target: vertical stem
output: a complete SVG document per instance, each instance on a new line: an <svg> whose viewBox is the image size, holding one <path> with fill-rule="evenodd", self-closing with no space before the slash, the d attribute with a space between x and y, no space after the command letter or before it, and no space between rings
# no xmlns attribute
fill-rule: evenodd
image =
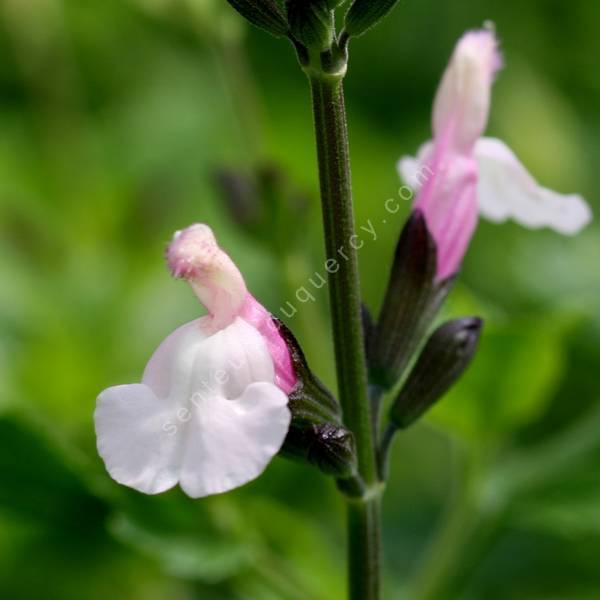
<svg viewBox="0 0 600 600"><path fill-rule="evenodd" d="M376 600L379 596L379 564L380 544L379 497L373 431L367 384L368 383L361 317L361 303L357 254L352 245L354 229L347 128L342 82L342 76L311 72L309 76L311 87L319 172L329 288L338 388L346 425L354 434L358 460L358 471L367 489L364 498L348 501L348 553L350 598L354 600Z"/></svg>
<svg viewBox="0 0 600 600"><path fill-rule="evenodd" d="M349 599L354 600L375 600L379 598L380 592L380 499L378 495L366 501L348 503L348 567Z"/></svg>
<svg viewBox="0 0 600 600"><path fill-rule="evenodd" d="M312 76L311 82L326 250L330 300L339 395L344 413L345 423L353 432L356 440L360 474L368 486L376 482L375 460L367 385L366 363L363 340L357 252L349 243L353 240L354 228L346 119L341 78Z"/></svg>

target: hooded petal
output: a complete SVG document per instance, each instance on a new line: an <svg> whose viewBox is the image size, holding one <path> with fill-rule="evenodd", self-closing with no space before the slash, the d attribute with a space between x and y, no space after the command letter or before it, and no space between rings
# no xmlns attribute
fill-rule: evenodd
<svg viewBox="0 0 600 600"><path fill-rule="evenodd" d="M478 168L474 155L475 143L485 129L488 117L491 91L494 75L501 63L494 33L488 30L481 30L467 33L459 40L437 91L433 111L433 141L422 145L415 159L405 157L398 165L401 174L409 185L418 190L413 207L421 211L437 247L437 280L444 279L457 271L476 227L478 210L476 191Z"/></svg>
<svg viewBox="0 0 600 600"><path fill-rule="evenodd" d="M502 62L498 49L498 44L493 31L487 30L469 31L459 40L444 74L436 95L433 112L433 130L436 141L443 140L456 151L469 152L475 142L483 133L487 124L490 103L491 89L495 73L501 66Z"/></svg>
<svg viewBox="0 0 600 600"><path fill-rule="evenodd" d="M195 224L185 229L177 232L167 250L167 259L170 269L174 276L186 279L209 312L209 317L199 322L201 327L208 335L228 326L239 316L252 325L263 336L275 366L275 383L288 394L296 385L296 378L288 347L273 322L270 314L247 290L241 274L229 256L219 247L212 231L206 224ZM150 371L154 371L154 365L149 365Z"/></svg>
<svg viewBox="0 0 600 600"><path fill-rule="evenodd" d="M563 234L572 235L578 232L591 220L592 214L590 208L582 197L575 194L563 195L540 186L505 143L495 138L482 138L477 142L475 150L480 172L478 190L479 210L484 217L495 222L502 222L511 218L522 225L531 228L549 227Z"/></svg>
<svg viewBox="0 0 600 600"><path fill-rule="evenodd" d="M202 303L209 312L210 318L202 324L207 331L215 331L227 326L235 320L244 302L247 291L243 277L231 259L218 245L211 228L204 224L194 224L184 230L176 232L167 251L167 261L173 275L187 280Z"/></svg>

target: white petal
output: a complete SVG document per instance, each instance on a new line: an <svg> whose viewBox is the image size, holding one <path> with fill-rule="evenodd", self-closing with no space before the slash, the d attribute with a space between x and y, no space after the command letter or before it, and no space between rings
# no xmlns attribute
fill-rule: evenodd
<svg viewBox="0 0 600 600"><path fill-rule="evenodd" d="M223 492L248 482L259 475L279 450L285 438L291 418L287 395L274 384L274 366L265 341L257 329L238 317L231 325L211 335L205 335L197 320L182 326L167 338L157 350L146 367L143 383L109 388L100 394L95 415L98 449L111 476L118 482L146 493L163 492L178 483L193 498Z"/></svg>
<svg viewBox="0 0 600 600"><path fill-rule="evenodd" d="M411 188L416 192L428 178L428 169L426 165L433 148L433 142L430 140L420 146L415 157L405 155L397 162L397 170L402 180Z"/></svg>
<svg viewBox="0 0 600 600"><path fill-rule="evenodd" d="M141 384L113 386L103 391L98 397L95 418L98 452L103 459L110 475L118 482L148 494L156 494L169 489L177 483L179 475L179 456L181 452L181 437L177 435L177 408L174 404L158 398L148 386Z"/></svg>
<svg viewBox="0 0 600 600"><path fill-rule="evenodd" d="M482 138L476 144L475 151L480 171L478 190L479 205L481 214L488 219L497 222L502 222L510 218L529 228L549 227L563 234L572 235L582 229L591 219L591 210L583 198L577 194L563 195L540 186L505 143L495 138Z"/></svg>
<svg viewBox="0 0 600 600"><path fill-rule="evenodd" d="M171 389L172 379L176 370L175 359L181 360L181 350L186 347L188 352L195 356L195 350L198 346L207 336L201 328L202 319L197 319L179 327L166 338L161 343L152 356L147 364L141 382L150 387L158 397L166 397Z"/></svg>
<svg viewBox="0 0 600 600"><path fill-rule="evenodd" d="M210 366L208 370L213 378L218 374L227 375L220 378L220 386L221 394L227 398L235 398L240 396L248 385L254 382L266 382L273 383L275 376L274 364L268 349L266 342L257 329L239 317L234 323L208 340L203 352L209 355ZM199 385L197 379L193 385L197 390Z"/></svg>
<svg viewBox="0 0 600 600"><path fill-rule="evenodd" d="M260 475L281 447L289 427L291 416L287 406L288 397L273 383L260 382L249 385L238 399L232 400L206 395L199 400L193 412L193 417L188 426L185 449L182 457L180 477L180 485L188 495L195 498L224 492L245 484Z"/></svg>

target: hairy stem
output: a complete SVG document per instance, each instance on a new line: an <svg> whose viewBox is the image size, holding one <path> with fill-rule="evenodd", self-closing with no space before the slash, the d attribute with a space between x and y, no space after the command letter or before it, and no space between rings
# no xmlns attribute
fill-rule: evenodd
<svg viewBox="0 0 600 600"><path fill-rule="evenodd" d="M362 329L360 292L357 253L352 246L354 229L347 128L341 75L329 75L311 72L309 76L311 87L317 148L330 300L339 397L343 408L345 424L354 434L357 452L359 474L365 485L365 498L349 500L348 513L349 573L350 599L373 600L379 598L379 562L380 546L379 497L372 421L367 385L367 372Z"/></svg>
<svg viewBox="0 0 600 600"><path fill-rule="evenodd" d="M377 495L366 501L350 502L348 508L348 521L349 551L348 555L349 597L353 600L374 600L380 597L380 588L380 497Z"/></svg>
<svg viewBox="0 0 600 600"><path fill-rule="evenodd" d="M342 86L340 78L312 76L311 81L320 181L331 311L339 393L346 425L352 430L356 438L360 474L368 486L376 482L376 473L367 384L367 374L363 340L357 252L352 247L354 227L346 120Z"/></svg>

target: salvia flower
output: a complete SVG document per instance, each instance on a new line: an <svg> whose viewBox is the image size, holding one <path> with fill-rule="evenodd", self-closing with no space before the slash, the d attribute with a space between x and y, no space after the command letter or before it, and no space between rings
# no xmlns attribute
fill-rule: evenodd
<svg viewBox="0 0 600 600"><path fill-rule="evenodd" d="M436 242L438 254L437 276L440 280L457 273L477 223L479 213L492 221L501 222L511 218L524 226L532 228L548 226L563 234L574 234L589 222L592 212L579 195L562 195L540 186L506 145L498 139L482 137L488 121L491 89L495 75L502 63L494 33L488 29L468 32L459 40L437 92L433 109L433 140L421 145L416 158L403 156L398 165L400 175L417 193L414 206L423 212L429 229Z"/></svg>
<svg viewBox="0 0 600 600"><path fill-rule="evenodd" d="M95 416L98 449L110 474L117 482L149 494L160 493L179 484L185 493L195 498L223 492L242 485L257 477L281 448L289 428L291 418L287 396L296 384L296 378L287 346L267 310L250 295L240 272L228 255L219 247L210 228L203 224L196 224L175 234L167 252L168 265L174 276L187 280L209 314L178 328L161 343L146 366L141 383L110 387L99 394Z"/></svg>

